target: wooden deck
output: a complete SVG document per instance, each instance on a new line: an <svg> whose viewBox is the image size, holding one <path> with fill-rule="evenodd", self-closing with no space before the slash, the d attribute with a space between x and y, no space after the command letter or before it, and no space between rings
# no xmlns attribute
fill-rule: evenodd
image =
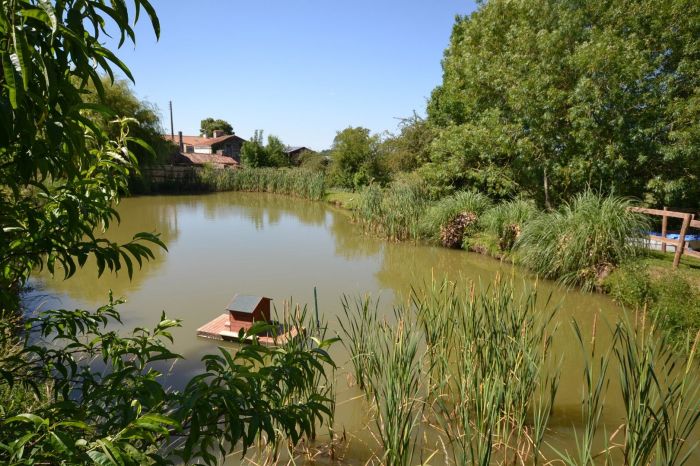
<svg viewBox="0 0 700 466"><path fill-rule="evenodd" d="M221 341L242 342L251 342L253 338L249 337L243 339L239 338L239 333L241 329L246 330L250 328L252 324L251 322L244 322L234 321L232 326L230 323L229 314L225 313L201 327L197 331L197 336L203 338ZM277 336L277 344L286 342L288 338L295 336L297 332L296 328ZM275 345L275 338L270 335L259 335L258 339L261 344L270 345Z"/></svg>

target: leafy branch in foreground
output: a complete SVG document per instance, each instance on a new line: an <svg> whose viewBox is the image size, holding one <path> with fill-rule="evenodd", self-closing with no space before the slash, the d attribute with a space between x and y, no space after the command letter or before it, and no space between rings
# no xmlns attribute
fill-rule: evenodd
<svg viewBox="0 0 700 466"><path fill-rule="evenodd" d="M27 403L0 407L0 460L3 464L88 463L136 465L145 464L168 464L176 457L187 463L198 460L210 466L242 446L244 452L260 438L272 443L281 435L295 444L303 437L313 437L318 422L323 423L331 413L332 401L316 390L316 384L325 377L325 369L333 364L325 349L331 341L319 341L313 345L262 346L255 341L255 336L270 330L267 325L257 325L249 332L255 342L232 354L226 349L203 358L205 372L193 378L181 392L164 389L162 367L169 367L181 357L167 349L172 340L171 329L179 326L180 322L163 317L153 329L138 328L125 338L107 328L121 319L116 308L120 301L111 301L93 313L81 310L48 311L25 321L20 338L3 320L0 335L0 393L8 400L23 392L30 398Z"/></svg>

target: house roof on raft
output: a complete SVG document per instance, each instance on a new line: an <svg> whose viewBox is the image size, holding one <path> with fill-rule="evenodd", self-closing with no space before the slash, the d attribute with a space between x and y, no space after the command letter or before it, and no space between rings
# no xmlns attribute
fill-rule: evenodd
<svg viewBox="0 0 700 466"><path fill-rule="evenodd" d="M226 308L227 311L246 313L252 314L258 307L263 301L271 301L271 299L266 297L247 295L240 295L236 294Z"/></svg>

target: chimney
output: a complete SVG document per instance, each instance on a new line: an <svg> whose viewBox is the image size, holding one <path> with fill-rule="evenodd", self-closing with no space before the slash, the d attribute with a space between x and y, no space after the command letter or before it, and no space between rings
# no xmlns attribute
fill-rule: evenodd
<svg viewBox="0 0 700 466"><path fill-rule="evenodd" d="M182 131L180 131L178 132L179 140L179 150L181 153L184 152L183 134Z"/></svg>
<svg viewBox="0 0 700 466"><path fill-rule="evenodd" d="M223 130L214 130L213 133L213 137L216 138L224 136L225 134Z"/></svg>

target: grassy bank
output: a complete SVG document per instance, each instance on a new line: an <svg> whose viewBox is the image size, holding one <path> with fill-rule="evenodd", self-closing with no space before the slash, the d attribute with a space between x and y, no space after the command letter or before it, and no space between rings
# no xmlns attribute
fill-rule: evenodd
<svg viewBox="0 0 700 466"><path fill-rule="evenodd" d="M364 224L369 232L394 240L420 240L452 248L459 248L514 262L545 278L556 280L567 286L606 292L630 310L648 309L660 328L669 334L669 341L687 351L700 325L700 262L685 258L679 271L671 271L671 257L643 249L644 232L652 227L645 216L627 210L633 203L630 199L611 196L601 196L591 192L582 193L555 211L545 212L538 209L531 201L519 199L496 203L480 193L461 192L436 200L429 200L424 186L417 180L401 180L382 188L373 184L360 193L332 192L325 197L328 201L351 210L355 219Z"/></svg>

